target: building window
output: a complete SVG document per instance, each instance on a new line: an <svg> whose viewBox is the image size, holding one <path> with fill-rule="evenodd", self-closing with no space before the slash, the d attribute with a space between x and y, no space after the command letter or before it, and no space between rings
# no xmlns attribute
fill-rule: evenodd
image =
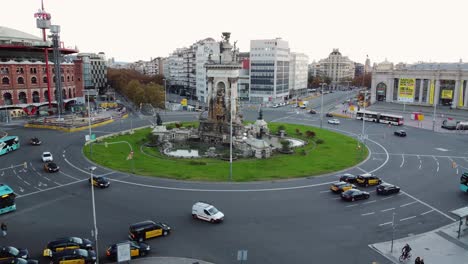
<svg viewBox="0 0 468 264"><path fill-rule="evenodd" d="M9 74L9 69L7 68L0 68L0 74Z"/></svg>
<svg viewBox="0 0 468 264"><path fill-rule="evenodd" d="M62 91L62 95L63 99L67 99L66 90L67 89L63 89Z"/></svg>
<svg viewBox="0 0 468 264"><path fill-rule="evenodd" d="M43 78L43 83L47 83L47 77L45 75Z"/></svg>
<svg viewBox="0 0 468 264"><path fill-rule="evenodd" d="M12 100L12 96L10 92L9 94L8 92L3 95L4 105L11 105L13 104Z"/></svg>
<svg viewBox="0 0 468 264"><path fill-rule="evenodd" d="M44 91L44 100L48 102L49 100L48 91Z"/></svg>
<svg viewBox="0 0 468 264"><path fill-rule="evenodd" d="M31 79L31 83L33 84L37 84L37 78L36 77L32 77Z"/></svg>
<svg viewBox="0 0 468 264"><path fill-rule="evenodd" d="M30 68L30 73L32 74L36 74L37 72L36 68Z"/></svg>
<svg viewBox="0 0 468 264"><path fill-rule="evenodd" d="M70 76L67 76L67 82L70 82Z"/></svg>
<svg viewBox="0 0 468 264"><path fill-rule="evenodd" d="M400 79L396 78L394 80L393 96L393 101L397 101L398 100L399 80Z"/></svg>
<svg viewBox="0 0 468 264"><path fill-rule="evenodd" d="M53 83L56 83L56 76L53 76Z"/></svg>
<svg viewBox="0 0 468 264"><path fill-rule="evenodd" d="M25 104L27 103L27 99L26 94L25 92L20 92L18 96L19 102L20 103Z"/></svg>
<svg viewBox="0 0 468 264"><path fill-rule="evenodd" d="M24 74L24 69L21 67L17 67L16 72L18 74Z"/></svg>
<svg viewBox="0 0 468 264"><path fill-rule="evenodd" d="M74 76L72 74L71 79L73 83L74 80Z"/></svg>
<svg viewBox="0 0 468 264"><path fill-rule="evenodd" d="M24 84L24 78L22 77L18 77L17 81L19 85L20 84Z"/></svg>
<svg viewBox="0 0 468 264"><path fill-rule="evenodd" d="M2 84L4 85L8 85L9 83L9 78L7 77L3 77L2 80Z"/></svg>
<svg viewBox="0 0 468 264"><path fill-rule="evenodd" d="M39 92L35 91L32 93L33 101L33 103L39 103L40 101Z"/></svg>
<svg viewBox="0 0 468 264"><path fill-rule="evenodd" d="M72 96L71 88L68 89L68 95L70 99Z"/></svg>
<svg viewBox="0 0 468 264"><path fill-rule="evenodd" d="M62 84L64 81L65 83L64 76L61 76L61 80Z"/></svg>

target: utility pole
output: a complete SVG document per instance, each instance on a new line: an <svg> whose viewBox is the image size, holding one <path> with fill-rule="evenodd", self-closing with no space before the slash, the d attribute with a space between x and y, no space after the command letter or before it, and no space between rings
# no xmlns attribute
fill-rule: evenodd
<svg viewBox="0 0 468 264"><path fill-rule="evenodd" d="M361 138L362 136L362 141L364 144L364 140L365 136L364 138L365 128L365 124L366 108L367 91L367 88L365 91L363 103L363 113L362 122L363 120L362 125L362 131Z"/></svg>
<svg viewBox="0 0 468 264"><path fill-rule="evenodd" d="M93 220L94 225L94 229L93 231L95 240L96 258L96 264L100 263L99 262L98 245L98 233L96 217L95 202L94 190L93 179L93 171L98 167L93 166L88 168L90 172L91 193L92 199Z"/></svg>
<svg viewBox="0 0 468 264"><path fill-rule="evenodd" d="M323 88L324 90L324 85L326 85L326 83L320 83L321 87L321 109L320 116L321 114L320 119L320 128L322 128L323 124L323 101L324 93Z"/></svg>

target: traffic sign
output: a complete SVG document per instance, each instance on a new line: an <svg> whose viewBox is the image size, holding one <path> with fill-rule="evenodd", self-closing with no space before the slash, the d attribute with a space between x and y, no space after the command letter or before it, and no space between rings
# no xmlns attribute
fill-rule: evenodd
<svg viewBox="0 0 468 264"><path fill-rule="evenodd" d="M117 262L124 262L129 261L131 260L130 247L130 243L126 242L128 243L123 243L117 244Z"/></svg>

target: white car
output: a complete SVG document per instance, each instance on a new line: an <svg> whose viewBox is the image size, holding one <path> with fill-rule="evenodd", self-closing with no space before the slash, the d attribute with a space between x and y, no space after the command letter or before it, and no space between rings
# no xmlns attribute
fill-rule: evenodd
<svg viewBox="0 0 468 264"><path fill-rule="evenodd" d="M53 157L51 153L49 152L43 152L41 157L43 162L51 162L53 161Z"/></svg>
<svg viewBox="0 0 468 264"><path fill-rule="evenodd" d="M222 222L224 219L224 214L215 207L214 206L207 203L201 202L196 202L192 207L192 215L193 219L199 219L207 221L213 223Z"/></svg>
<svg viewBox="0 0 468 264"><path fill-rule="evenodd" d="M329 119L328 122L330 124L336 124L336 125L340 124L340 121L337 119Z"/></svg>

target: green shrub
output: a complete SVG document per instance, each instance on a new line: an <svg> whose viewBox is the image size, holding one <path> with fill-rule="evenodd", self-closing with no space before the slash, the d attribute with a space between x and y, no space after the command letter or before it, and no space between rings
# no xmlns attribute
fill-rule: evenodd
<svg viewBox="0 0 468 264"><path fill-rule="evenodd" d="M317 139L316 142L318 144L323 144L324 142L324 140L322 139Z"/></svg>
<svg viewBox="0 0 468 264"><path fill-rule="evenodd" d="M307 153L305 149L301 149L299 153L300 155L305 156L307 155Z"/></svg>

